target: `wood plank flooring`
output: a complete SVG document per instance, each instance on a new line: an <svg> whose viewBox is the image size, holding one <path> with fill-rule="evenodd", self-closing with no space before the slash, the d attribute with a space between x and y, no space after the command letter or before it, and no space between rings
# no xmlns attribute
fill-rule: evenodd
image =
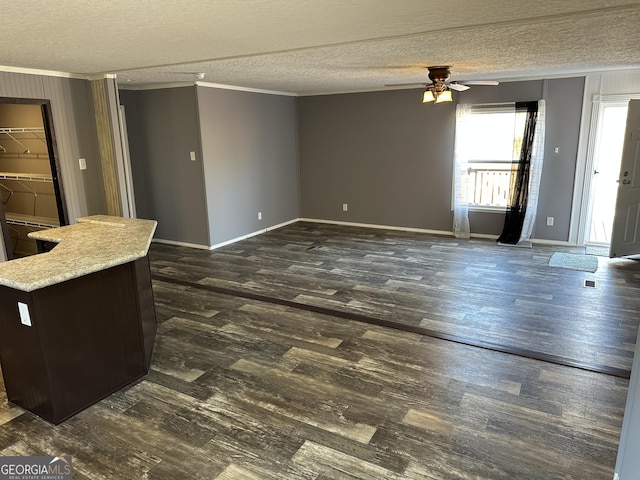
<svg viewBox="0 0 640 480"><path fill-rule="evenodd" d="M543 266L555 249L503 249L481 241L458 242L447 238L300 223L211 252L152 245L152 266L159 331L150 374L56 427L0 399L0 455L73 455L74 479L542 479L612 479L628 383L623 377L564 366L341 317L189 286L189 281L204 287L214 285L434 328L517 343L555 353L553 346L566 345L559 355L622 368L630 367L637 319L638 265L628 261L602 262L595 275ZM501 272L518 281L522 292L499 299ZM596 289L584 289L580 283L587 277L597 279ZM512 322L515 331L493 323ZM466 298L456 289L462 287L471 290ZM549 337L566 335L560 343Z"/></svg>
<svg viewBox="0 0 640 480"><path fill-rule="evenodd" d="M495 242L484 240L457 241L450 238L401 232L299 222L279 230L255 237L213 252L158 246L154 249L154 273L160 278L190 282L219 291L223 289L296 303L397 324L415 331L510 352L520 351L547 360L628 376L640 320L640 296L637 289L640 281L640 261L602 259L595 274L549 267L547 263L554 251L571 249L554 247L518 248L497 246ZM584 288L587 279L596 281L596 288Z"/></svg>

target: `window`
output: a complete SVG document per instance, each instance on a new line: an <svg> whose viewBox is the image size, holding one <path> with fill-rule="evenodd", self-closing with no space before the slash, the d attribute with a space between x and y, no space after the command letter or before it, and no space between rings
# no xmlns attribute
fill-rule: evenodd
<svg viewBox="0 0 640 480"><path fill-rule="evenodd" d="M512 174L517 168L522 142L522 134L527 115L517 115L513 106L502 106L472 107L464 129L460 129L455 133L462 137L455 139L465 145L468 173L462 180L462 201L467 203L470 208L503 210L507 207Z"/></svg>

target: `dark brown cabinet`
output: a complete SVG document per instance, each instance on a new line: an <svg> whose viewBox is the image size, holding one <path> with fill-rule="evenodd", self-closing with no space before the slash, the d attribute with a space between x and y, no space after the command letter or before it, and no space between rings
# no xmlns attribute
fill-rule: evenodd
<svg viewBox="0 0 640 480"><path fill-rule="evenodd" d="M147 255L134 261L32 291L27 292L0 285L0 356L8 400L55 424L59 423L146 374L149 368L156 331L156 322L148 259Z"/></svg>

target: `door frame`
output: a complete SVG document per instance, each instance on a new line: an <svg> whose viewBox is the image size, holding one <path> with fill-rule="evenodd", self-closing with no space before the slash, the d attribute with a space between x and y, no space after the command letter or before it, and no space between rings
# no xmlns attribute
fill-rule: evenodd
<svg viewBox="0 0 640 480"><path fill-rule="evenodd" d="M125 106L119 103L118 118L121 141L122 155L122 162L118 162L117 166L120 188L123 216L133 218L137 218L131 162Z"/></svg>
<svg viewBox="0 0 640 480"><path fill-rule="evenodd" d="M574 240L575 244L581 246L585 245L588 235L587 229L590 226L589 217L592 201L591 196L593 192L592 177L591 172L594 170L597 135L601 120L604 104L608 104L628 102L632 99L640 99L640 94L613 94L609 95L593 94L590 121L588 134L587 149L583 166L576 169L575 193L581 193L579 206L578 210L576 235Z"/></svg>
<svg viewBox="0 0 640 480"><path fill-rule="evenodd" d="M46 141L50 167L52 176L58 214L58 218L60 226L68 225L68 216L64 191L60 174L61 169L60 165L55 132L53 122L53 118L50 100L44 99L13 97L8 97L0 96L0 105L4 104L25 105L39 105L41 108L42 118ZM4 218L4 211L2 211L0 220L2 223L0 230L0 262L13 259L3 239L7 238L6 231L6 224Z"/></svg>
<svg viewBox="0 0 640 480"><path fill-rule="evenodd" d="M68 218L64 191L60 174L61 169L57 149L57 145L50 100L46 99L16 98L14 97L0 97L0 104L7 104L40 105L41 109L44 129L53 181L54 190L56 194L56 200L60 225L61 226L68 224Z"/></svg>

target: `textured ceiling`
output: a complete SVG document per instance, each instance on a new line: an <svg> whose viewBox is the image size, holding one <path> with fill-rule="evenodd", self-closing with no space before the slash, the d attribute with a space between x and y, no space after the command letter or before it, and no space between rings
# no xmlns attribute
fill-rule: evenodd
<svg viewBox="0 0 640 480"><path fill-rule="evenodd" d="M425 65L451 65L454 80L496 79L501 80L568 75L623 68L640 68L640 2L620 0L449 0L445 2L426 0L208 0L119 0L99 1L73 0L22 0L2 9L0 24L0 66L55 71L81 75L116 74L123 87L143 87L151 84L194 82L196 73L205 73L204 82L305 95L382 89L385 84L426 81Z"/></svg>

